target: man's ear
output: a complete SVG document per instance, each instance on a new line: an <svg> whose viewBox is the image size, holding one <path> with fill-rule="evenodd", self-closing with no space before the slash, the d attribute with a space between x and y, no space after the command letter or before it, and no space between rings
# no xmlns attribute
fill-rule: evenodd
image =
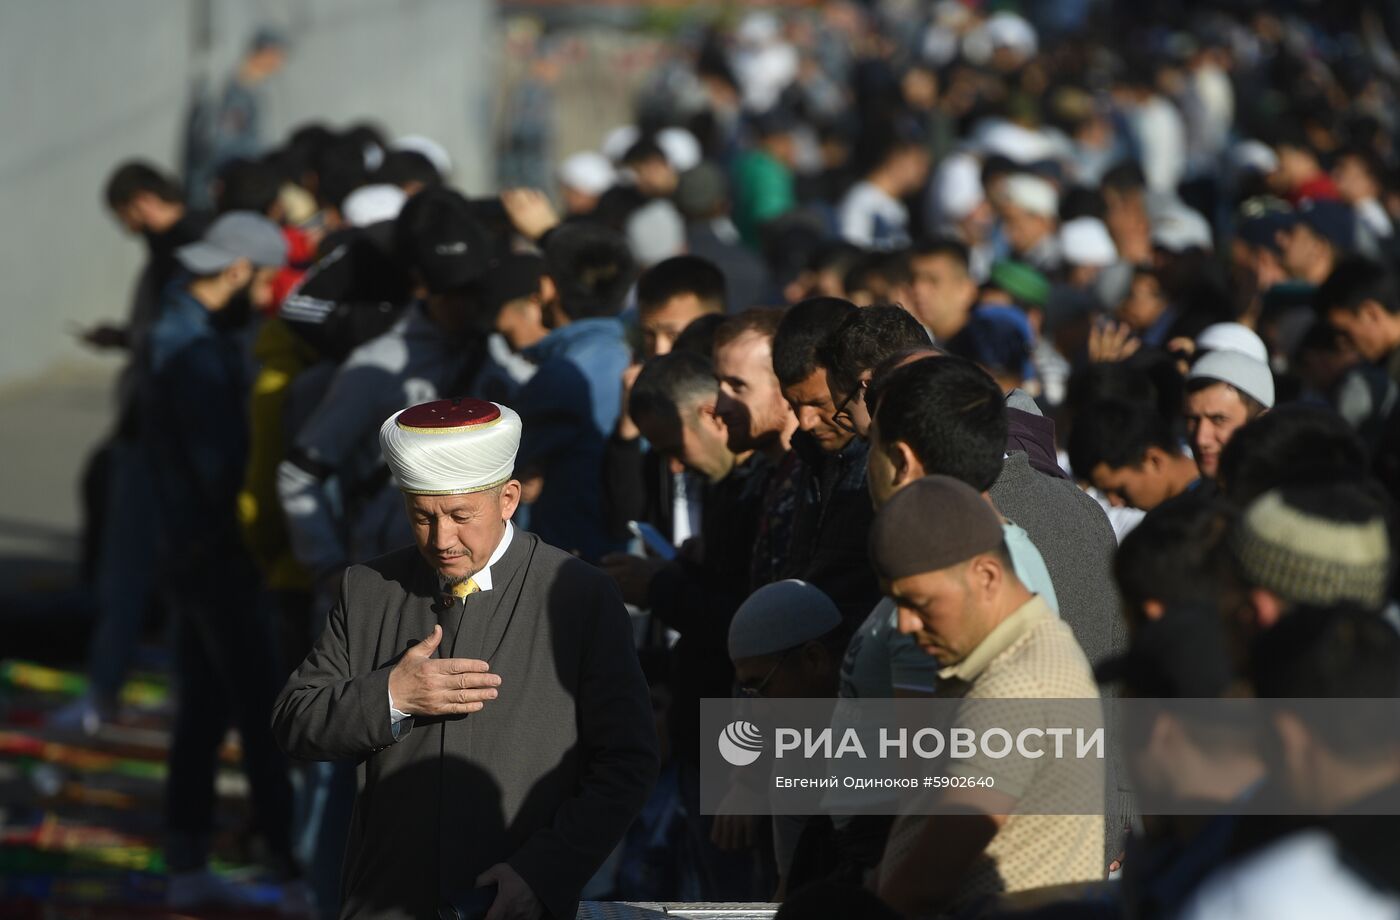
<svg viewBox="0 0 1400 920"><path fill-rule="evenodd" d="M557 288L550 275L541 275L539 282L539 288L538 295L541 305L547 310L549 305L553 304L556 300L558 296Z"/></svg>
<svg viewBox="0 0 1400 920"><path fill-rule="evenodd" d="M502 520L511 520L520 503L522 492L521 483L515 479L511 479L502 487L501 496L501 508Z"/></svg>
<svg viewBox="0 0 1400 920"><path fill-rule="evenodd" d="M924 476L923 466L908 443L903 441L896 441L885 446L895 472L894 484L900 486L906 485L911 482Z"/></svg>
<svg viewBox="0 0 1400 920"><path fill-rule="evenodd" d="M992 554L982 554L971 559L967 566L967 578L972 591L985 597L995 593L1006 578L1002 563Z"/></svg>
<svg viewBox="0 0 1400 920"><path fill-rule="evenodd" d="M1145 450L1142 461L1140 465L1144 472L1155 475L1160 473L1164 467L1166 456L1162 450L1155 446L1148 446Z"/></svg>
<svg viewBox="0 0 1400 920"><path fill-rule="evenodd" d="M1374 326L1380 324L1389 317L1389 314L1380 303L1370 298L1361 302L1357 309L1358 316L1364 321Z"/></svg>
<svg viewBox="0 0 1400 920"><path fill-rule="evenodd" d="M1277 595L1267 589L1255 587L1249 590L1249 601L1255 615L1255 624L1257 629L1266 630L1271 628L1277 624L1283 613L1282 603Z"/></svg>
<svg viewBox="0 0 1400 920"><path fill-rule="evenodd" d="M709 403L700 405L698 413L703 424L710 428L712 432L721 437L727 438L728 430L727 426L717 411L716 404Z"/></svg>

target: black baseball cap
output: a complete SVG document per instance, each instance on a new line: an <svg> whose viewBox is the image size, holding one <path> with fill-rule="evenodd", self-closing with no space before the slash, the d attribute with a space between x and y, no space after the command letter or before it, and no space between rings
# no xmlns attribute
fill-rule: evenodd
<svg viewBox="0 0 1400 920"><path fill-rule="evenodd" d="M395 247L403 263L417 274L431 293L444 294L460 291L479 285L492 265L492 245L487 231L473 215L470 203L460 193L446 188L437 187L423 190L408 200L395 223Z"/></svg>

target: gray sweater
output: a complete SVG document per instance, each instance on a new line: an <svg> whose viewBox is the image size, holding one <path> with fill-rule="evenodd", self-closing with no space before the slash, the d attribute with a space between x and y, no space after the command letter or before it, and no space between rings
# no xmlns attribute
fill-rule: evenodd
<svg viewBox="0 0 1400 920"><path fill-rule="evenodd" d="M997 479L989 491L993 502L1003 515L1025 530L1042 555L1058 598L1062 618L1069 624L1091 664L1097 664L1110 655L1121 653L1126 648L1126 632L1111 568L1117 544L1111 525L1099 505L1070 481L1050 477L1033 470L1024 452L1010 452Z"/></svg>

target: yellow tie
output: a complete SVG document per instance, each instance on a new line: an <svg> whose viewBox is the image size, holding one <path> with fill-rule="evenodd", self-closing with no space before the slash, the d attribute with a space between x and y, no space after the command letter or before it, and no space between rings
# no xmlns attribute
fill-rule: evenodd
<svg viewBox="0 0 1400 920"><path fill-rule="evenodd" d="M464 598L472 594L477 593L480 589L473 577L472 578L462 583L457 583L451 586L451 593L454 598Z"/></svg>

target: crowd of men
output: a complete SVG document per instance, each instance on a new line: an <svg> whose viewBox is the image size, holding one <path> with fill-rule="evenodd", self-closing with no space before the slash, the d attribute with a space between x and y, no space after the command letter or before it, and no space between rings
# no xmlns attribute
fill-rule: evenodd
<svg viewBox="0 0 1400 920"><path fill-rule="evenodd" d="M560 164L557 187L464 196L436 144L311 123L272 148L219 164L208 214L188 208L182 183L150 163L121 164L105 189L109 209L150 248L127 325L93 330L91 342L128 351L119 424L88 480L94 535L89 562L100 605L86 723L110 718L145 610L159 603L172 617L178 701L167 800L172 903L186 906L237 899L209 866L216 753L229 726L238 728L255 832L289 899L335 916L354 765L288 763L268 728L275 695L320 631L347 568L413 542L378 441L381 424L408 405L465 395L508 405L521 417L516 525L604 570L630 605L662 743L662 775L639 819L583 895L636 900L784 901L782 917L980 916L1017 905L1017 896L1056 888L1082 915L1164 917L1394 916L1400 907L1395 815L1400 765L1392 738L1339 738L1318 724L1290 723L1279 761L1230 760L1218 731L1160 718L1146 755L1112 764L1104 814L769 818L700 813L700 700L737 694L778 698L1394 697L1400 692L1392 499L1400 490L1400 290L1397 286L1397 76L1384 14L1298 19L1284 13L1041 3L1024 15L945 3L834 3L780 17L763 12L683 41L638 102L638 120ZM1217 805L1270 788L1343 818L1290 822L1164 819L1138 813L1134 790L1191 798L1200 763L1222 764ZM1328 797L1345 773L1356 797Z"/></svg>

